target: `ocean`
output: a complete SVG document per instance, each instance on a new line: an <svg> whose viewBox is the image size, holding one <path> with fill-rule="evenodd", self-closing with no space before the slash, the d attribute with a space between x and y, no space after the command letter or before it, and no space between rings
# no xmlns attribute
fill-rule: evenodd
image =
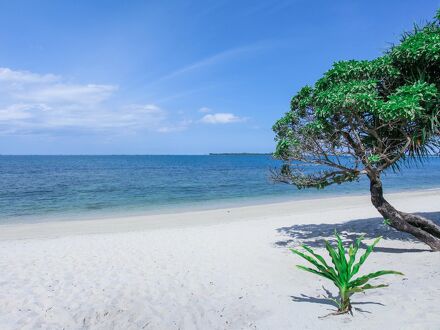
<svg viewBox="0 0 440 330"><path fill-rule="evenodd" d="M299 190L292 186L272 182L270 170L281 164L267 155L209 155L187 156L143 156L0 156L0 223L6 223L50 221L70 219L81 219L182 211L186 210L215 208L298 199L307 199L327 196L368 194L368 183L366 178L356 182L329 187L323 190L309 189ZM440 188L440 157L431 157L423 164L417 164L404 169L399 173L388 172L384 179L385 192L391 192L435 188Z"/></svg>

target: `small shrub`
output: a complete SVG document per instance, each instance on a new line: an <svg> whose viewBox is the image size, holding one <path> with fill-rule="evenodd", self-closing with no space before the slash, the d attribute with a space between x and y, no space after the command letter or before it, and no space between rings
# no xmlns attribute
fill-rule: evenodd
<svg viewBox="0 0 440 330"><path fill-rule="evenodd" d="M338 311L334 315L351 312L352 308L350 298L354 293L362 292L366 290L385 287L385 284L373 285L366 283L372 279L384 275L391 274L404 275L400 272L389 270L382 270L370 273L366 275L355 278L353 277L357 274L376 244L378 243L381 237L376 238L372 245L368 246L362 255L356 263L356 256L364 236L359 237L354 243L350 245L348 252L344 247L339 234L335 232L337 243L336 249L332 247L328 241L325 241L325 245L334 267L329 266L323 257L315 252L309 247L305 245L302 246L309 254L293 249L290 250L310 263L316 268L311 268L297 264L298 268L328 279L333 282L339 290L339 297L335 302L338 306Z"/></svg>

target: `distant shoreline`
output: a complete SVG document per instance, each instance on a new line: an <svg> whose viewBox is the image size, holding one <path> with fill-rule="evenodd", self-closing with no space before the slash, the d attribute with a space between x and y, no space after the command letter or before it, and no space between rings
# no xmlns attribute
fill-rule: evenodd
<svg viewBox="0 0 440 330"><path fill-rule="evenodd" d="M257 156L262 155L267 156L271 156L274 154L272 153L247 153L243 152L245 153L210 153L207 155L212 156L224 155L231 156Z"/></svg>

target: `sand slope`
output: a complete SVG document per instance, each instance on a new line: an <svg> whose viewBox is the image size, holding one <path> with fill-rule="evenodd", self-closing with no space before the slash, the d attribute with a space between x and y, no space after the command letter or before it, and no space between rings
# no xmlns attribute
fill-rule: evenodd
<svg viewBox="0 0 440 330"><path fill-rule="evenodd" d="M379 329L440 329L440 253L424 252L425 246L382 226L367 196L337 198L168 215L92 221L0 226L0 329L9 329ZM389 276L383 279L390 287L358 295L354 300L357 310L353 316L330 317L322 320L317 317L327 314L332 306L322 297L325 293L322 286L336 293L331 284L298 270L293 265L301 261L286 249L303 241L319 246L320 238L330 235L335 227L347 234L368 231L374 235L381 234L386 238L367 263L365 272L379 268L396 269L405 273L405 277ZM390 199L404 211L439 212L440 190L389 195ZM439 213L430 213L434 217L439 217Z"/></svg>

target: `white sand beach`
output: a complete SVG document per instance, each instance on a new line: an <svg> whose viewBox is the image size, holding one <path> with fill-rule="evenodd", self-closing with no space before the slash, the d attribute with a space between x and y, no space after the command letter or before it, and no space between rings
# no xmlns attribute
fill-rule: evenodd
<svg viewBox="0 0 440 330"><path fill-rule="evenodd" d="M383 225L368 196L351 196L175 214L81 221L70 221L0 226L0 329L9 329L384 329L440 329L440 253L427 252L427 247ZM337 292L331 283L296 268L295 264L304 262L287 249L305 242L313 246L321 246L321 239L331 236L335 228L349 237L365 232L368 239L382 234L384 238L366 263L362 272L384 269L401 270L406 276L389 275L374 283L389 283L389 287L353 296L354 315L333 316L322 319L318 317L329 313L333 306L324 297L323 286L333 294ZM405 212L426 212L432 218L440 216L440 189L387 195L388 199Z"/></svg>

